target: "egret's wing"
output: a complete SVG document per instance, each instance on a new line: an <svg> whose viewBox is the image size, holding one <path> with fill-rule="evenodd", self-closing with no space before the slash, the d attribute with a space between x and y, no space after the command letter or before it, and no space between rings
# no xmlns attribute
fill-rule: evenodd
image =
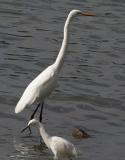
<svg viewBox="0 0 125 160"><path fill-rule="evenodd" d="M45 86L47 84L48 84L49 81L51 81L55 74L53 73L55 73L53 68L54 67L50 66L47 68L40 74L31 82L33 86L34 85L38 87L43 86Z"/></svg>
<svg viewBox="0 0 125 160"><path fill-rule="evenodd" d="M29 105L33 104L36 100L37 99L40 97L40 94L46 94L47 91L49 91L50 86L46 86L49 84L51 85L51 83L50 83L52 80L54 76L54 71L52 66L50 66L46 69L35 78L28 86L25 90L22 96L17 104L15 108L15 113L19 113L20 112L26 107Z"/></svg>
<svg viewBox="0 0 125 160"><path fill-rule="evenodd" d="M53 136L52 139L52 144L51 144L53 151L56 150L56 151L61 153L65 158L66 154L68 156L76 156L77 154L76 150L73 144L67 140L61 137L59 137Z"/></svg>
<svg viewBox="0 0 125 160"><path fill-rule="evenodd" d="M31 104L32 104L32 103L35 99L35 94L33 93L36 93L31 91L34 90L30 87L27 87L24 92L22 96L18 102L15 108L15 113L19 113L20 112L26 107Z"/></svg>

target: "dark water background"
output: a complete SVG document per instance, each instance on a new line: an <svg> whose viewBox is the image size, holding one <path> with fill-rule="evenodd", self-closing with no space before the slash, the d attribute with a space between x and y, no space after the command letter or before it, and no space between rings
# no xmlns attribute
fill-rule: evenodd
<svg viewBox="0 0 125 160"><path fill-rule="evenodd" d="M65 0L61 1L55 0L19 0L0 0L0 160L33 160L48 159L52 160L52 156L48 150L44 145L40 146L39 137L34 128L33 133L30 137L25 134L20 134L20 130L25 126L33 107L25 110L17 116L14 112L15 106L21 95L28 83L46 67L54 61L58 53L62 40L64 23L67 15L71 9L80 9L84 11L90 11L97 15L94 17L82 17L74 18L70 27L70 37L69 47L65 59L64 65L59 77L59 86L45 102L44 117L44 121L46 128L51 135L59 135L68 139L73 142L78 150L78 160L125 160L125 0L110 0L106 1L100 0L95 0L91 1L85 0ZM75 140L71 135L72 129L77 126L82 128L90 134L91 138L84 140Z"/></svg>

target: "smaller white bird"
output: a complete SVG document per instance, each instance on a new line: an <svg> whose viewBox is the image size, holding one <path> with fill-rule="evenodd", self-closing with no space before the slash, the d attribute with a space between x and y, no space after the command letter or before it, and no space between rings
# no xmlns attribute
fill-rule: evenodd
<svg viewBox="0 0 125 160"><path fill-rule="evenodd" d="M30 120L27 127L31 126L29 125L34 125L38 127L39 130L44 142L49 149L51 150L54 155L54 160L58 160L63 159L71 160L72 158L77 156L77 153L75 148L73 144L67 140L61 137L53 136L48 135L44 128L43 124L37 120L35 119L31 119L33 120Z"/></svg>

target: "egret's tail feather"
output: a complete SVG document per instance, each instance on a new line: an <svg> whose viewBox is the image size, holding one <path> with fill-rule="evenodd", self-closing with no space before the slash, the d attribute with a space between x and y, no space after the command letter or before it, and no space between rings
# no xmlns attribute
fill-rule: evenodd
<svg viewBox="0 0 125 160"><path fill-rule="evenodd" d="M15 108L15 113L20 113L27 105L26 104L21 102L22 101L19 101Z"/></svg>

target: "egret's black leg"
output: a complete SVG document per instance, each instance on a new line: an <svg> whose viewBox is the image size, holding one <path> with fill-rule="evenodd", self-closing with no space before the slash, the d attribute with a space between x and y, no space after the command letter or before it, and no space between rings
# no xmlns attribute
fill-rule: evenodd
<svg viewBox="0 0 125 160"><path fill-rule="evenodd" d="M38 109L40 105L40 103L39 103L34 111L31 116L30 119L31 121L34 117L34 116ZM30 135L32 133L31 130L30 126L29 126L25 127L25 128L21 130L21 134L23 132L28 128L30 132Z"/></svg>
<svg viewBox="0 0 125 160"><path fill-rule="evenodd" d="M34 117L34 116L38 109L40 105L40 103L39 103L34 111L31 116L30 119L31 121Z"/></svg>
<svg viewBox="0 0 125 160"><path fill-rule="evenodd" d="M43 101L41 108L40 114L39 121L42 122L42 116L44 103Z"/></svg>

